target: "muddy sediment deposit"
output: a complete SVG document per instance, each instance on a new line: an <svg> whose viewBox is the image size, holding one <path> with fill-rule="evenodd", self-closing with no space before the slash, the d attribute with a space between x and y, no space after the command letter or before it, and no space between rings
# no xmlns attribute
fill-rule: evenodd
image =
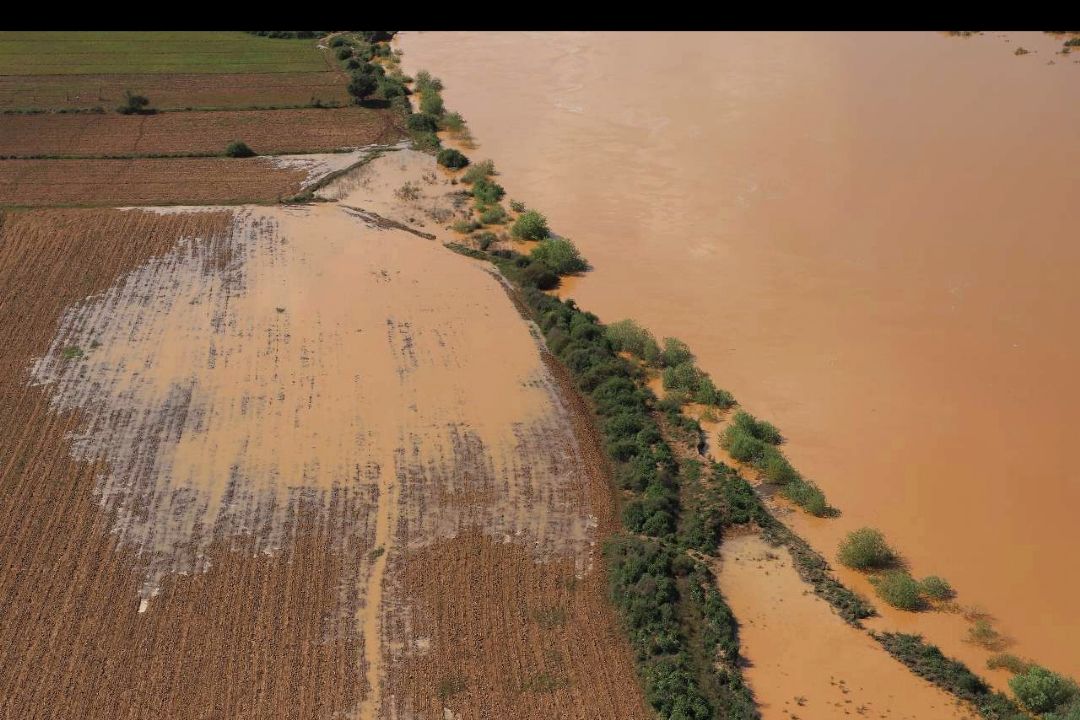
<svg viewBox="0 0 1080 720"><path fill-rule="evenodd" d="M1080 112L1077 54L1060 55L1061 38L1040 33L990 33L964 38L935 33L404 33L398 38L409 74L425 67L444 81L446 105L463 114L480 146L469 156L495 158L509 195L545 212L554 230L573 239L596 269L562 291L608 322L631 316L656 333L687 340L702 368L757 416L774 422L788 439L783 451L843 514L827 521L798 515L792 526L830 560L843 533L867 524L880 527L918 576L941 575L957 589L961 606L981 606L1011 643L1006 650L1080 677L1080 625L1074 609L1080 575L1069 571L1080 536L1074 513L1080 494L1069 433L1080 392L1074 369L1080 356L1076 243ZM964 642L968 624L959 614L905 613L884 607L880 626L918 632L983 675L989 652ZM843 570L840 577L865 592L867 583Z"/></svg>
<svg viewBox="0 0 1080 720"><path fill-rule="evenodd" d="M351 208L329 203L310 207L26 212L4 216L3 283L19 290L4 302L5 328L36 311L32 288L57 295L34 325L33 342L5 347L6 427L26 428L4 439L5 543L4 665L0 666L3 711L14 716L202 717L208 709L230 717L466 717L497 711L520 717L647 717L628 648L605 599L598 544L611 522L611 501L598 448L574 435L585 417L560 376L542 359L542 344L487 266L449 252L410 229L437 221L416 217L385 179L350 190ZM366 175L405 161L437 217L454 205L431 157L405 151L374 160ZM117 260L82 271L101 245ZM489 652L504 661L497 675L485 671ZM371 220L373 207L397 226Z"/></svg>

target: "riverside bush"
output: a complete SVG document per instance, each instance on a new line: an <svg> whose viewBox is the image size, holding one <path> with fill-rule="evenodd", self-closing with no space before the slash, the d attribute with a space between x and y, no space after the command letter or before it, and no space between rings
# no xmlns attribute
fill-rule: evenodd
<svg viewBox="0 0 1080 720"><path fill-rule="evenodd" d="M878 596L892 606L903 610L914 611L919 609L921 605L921 589L919 583L907 573L901 570L890 570L878 577L872 578L871 582Z"/></svg>
<svg viewBox="0 0 1080 720"><path fill-rule="evenodd" d="M862 570L886 568L896 562L897 557L894 551L889 547L880 531L870 528L862 528L849 533L840 545L838 556L840 562L849 567Z"/></svg>
<svg viewBox="0 0 1080 720"><path fill-rule="evenodd" d="M433 133L438 129L438 124L437 120L434 116L423 113L415 113L408 116L406 120L406 125L408 130L416 132L424 132Z"/></svg>
<svg viewBox="0 0 1080 720"><path fill-rule="evenodd" d="M660 364L664 367L671 367L685 363L692 363L695 358L686 343L676 338L670 337L665 337L663 341L663 349L660 356Z"/></svg>
<svg viewBox="0 0 1080 720"><path fill-rule="evenodd" d="M653 364L658 360L660 353L660 348L654 336L647 330L629 318L606 326L605 335L615 350L628 352L649 364Z"/></svg>
<svg viewBox="0 0 1080 720"><path fill-rule="evenodd" d="M505 195L505 191L502 186L490 180L484 178L473 182L471 191L472 195L478 204L488 205L496 203Z"/></svg>
<svg viewBox="0 0 1080 720"><path fill-rule="evenodd" d="M488 159L473 164L469 168L462 176L461 181L467 184L472 184L481 180L485 180L493 175L497 174L492 160Z"/></svg>
<svg viewBox="0 0 1080 720"><path fill-rule="evenodd" d="M763 442L775 445L782 443L782 437L778 429L769 422L756 419L754 416L744 411L740 410L734 416L732 420L733 424L753 437Z"/></svg>
<svg viewBox="0 0 1080 720"><path fill-rule="evenodd" d="M946 600L952 598L955 594L954 590L948 582L942 578L937 576L928 576L920 582L922 593L927 597L934 600Z"/></svg>
<svg viewBox="0 0 1080 720"><path fill-rule="evenodd" d="M567 275L585 271L589 267L571 240L560 238L550 238L541 241L530 253L530 257L535 261L543 262L560 275Z"/></svg>
<svg viewBox="0 0 1080 720"><path fill-rule="evenodd" d="M1009 685L1022 705L1029 710L1036 713L1047 713L1057 709L1077 695L1077 686L1066 678L1038 665L1033 665L1024 672L1016 675L1009 680Z"/></svg>
<svg viewBox="0 0 1080 720"><path fill-rule="evenodd" d="M549 237L550 233L548 227L546 218L540 213L536 211L526 211L516 219L511 228L511 234L515 237L527 240L533 240L538 241Z"/></svg>
<svg viewBox="0 0 1080 720"><path fill-rule="evenodd" d="M496 204L483 210L480 216L480 221L485 224L504 224L508 219L507 214L501 205Z"/></svg>
<svg viewBox="0 0 1080 720"><path fill-rule="evenodd" d="M425 92L422 96L420 104L420 111L440 118L445 112L444 102L440 95L433 93L429 93Z"/></svg>
<svg viewBox="0 0 1080 720"><path fill-rule="evenodd" d="M468 158L463 154L457 150L451 148L447 148L440 151L436 157L437 163L450 169L460 169L467 166L469 162Z"/></svg>

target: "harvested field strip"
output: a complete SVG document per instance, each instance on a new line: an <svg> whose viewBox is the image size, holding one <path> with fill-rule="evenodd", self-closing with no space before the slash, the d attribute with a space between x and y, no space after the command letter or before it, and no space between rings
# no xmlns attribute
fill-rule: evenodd
<svg viewBox="0 0 1080 720"><path fill-rule="evenodd" d="M326 69L327 63L314 40L292 40L264 38L239 31L62 31L0 31L0 75L141 73L261 73L318 71Z"/></svg>
<svg viewBox="0 0 1080 720"><path fill-rule="evenodd" d="M224 158L180 159L46 160L0 160L0 206L101 206L171 204L201 205L207 204L272 203L282 197L297 193L309 175L304 170L278 167L269 158L234 159Z"/></svg>
<svg viewBox="0 0 1080 720"><path fill-rule="evenodd" d="M325 104L346 105L351 101L346 91L347 79L339 72L322 70L318 72L259 73L222 74L209 78L204 74L52 75L0 75L0 110L49 110L101 108L110 113L123 103L125 89L150 97L152 107L160 110L181 109L272 107L307 106L317 100Z"/></svg>
<svg viewBox="0 0 1080 720"><path fill-rule="evenodd" d="M0 115L0 157L134 155L200 153L223 154L229 142L241 139L258 153L315 152L393 142L405 137L400 115L391 111L360 108L310 109L167 113L151 115L83 114Z"/></svg>
<svg viewBox="0 0 1080 720"><path fill-rule="evenodd" d="M0 218L0 323L7 333L0 349L0 519L0 697L0 717L48 720L56 718L203 718L207 716L261 718L338 717L362 700L361 642L351 618L359 599L342 592L339 578L353 575L365 549L357 533L367 505L343 494L332 500L330 511L318 516L303 502L288 510L289 548L278 557L256 556L250 547L231 549L217 542L206 553L206 574L165 579L150 612L139 613L138 589L147 571L146 564L109 532L109 521L94 493L97 477L109 468L73 459L67 436L82 425L79 413L55 413L43 388L28 385L31 361L47 351L65 306L108 289L119 276L172 249L182 237L222 238L230 232L227 212L164 215L139 212L70 209L5 212Z"/></svg>

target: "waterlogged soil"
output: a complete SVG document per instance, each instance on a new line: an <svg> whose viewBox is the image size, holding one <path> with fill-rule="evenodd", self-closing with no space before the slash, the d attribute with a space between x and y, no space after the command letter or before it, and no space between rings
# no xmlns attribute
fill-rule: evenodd
<svg viewBox="0 0 1080 720"><path fill-rule="evenodd" d="M1080 394L1080 337L1072 320L1080 310L1080 287L1075 282L1080 152L1080 55L1058 55L1062 39L1039 33L991 33L965 38L939 33L405 33L399 39L408 73L427 67L444 81L447 106L465 115L479 146L470 156L495 158L508 194L546 212L554 230L574 239L596 270L566 283L563 292L606 320L633 317L658 334L687 340L705 369L755 414L776 423L789 440L784 449L797 468L820 485L842 516L825 522L807 518L794 527L830 559L842 534L861 525L879 526L918 575L941 574L958 589L960 605L982 607L1012 644L1007 650L1080 677L1080 621L1075 607L1080 575L1069 571L1080 534L1073 517L1080 495L1069 433ZM882 607L882 625L920 633L981 672L990 653L965 643L967 623L956 613L905 613ZM866 581L843 572L840 577L865 591Z"/></svg>
<svg viewBox="0 0 1080 720"><path fill-rule="evenodd" d="M716 572L719 586L739 622L740 641L747 664L744 675L759 701L763 719L827 720L848 715L861 717L921 720L935 718L976 718L975 714L949 694L912 674L906 667L886 653L867 633L840 622L830 607L801 580L786 549L772 547L754 533L726 538L722 546Z"/></svg>
<svg viewBox="0 0 1080 720"><path fill-rule="evenodd" d="M9 512L4 583L18 601L4 606L4 627L13 629L0 676L6 710L27 718L93 711L112 717L204 717L207 707L226 716L275 717L487 717L501 711L516 717L647 717L629 647L606 600L598 543L614 524L605 465L567 378L544 356L538 331L521 316L490 267L449 252L410 224L411 201L383 192L403 177L429 187L424 201L452 208L452 185L430 156L401 152L374 161L362 181L345 195L354 205L105 211L34 211L17 215L42 225L25 232L5 217L4 231L22 239L5 267L11 287L33 287L32 240L43 237L109 244L114 233L135 232L118 244L142 247L146 224L174 229L90 288L77 283L8 370L12 392L34 398L34 420L55 428L48 436L13 434L16 454L42 451L80 473L72 493L56 482L35 490L26 461L4 465L3 482L14 485L30 512ZM62 252L41 267L70 279L91 254ZM54 593L34 597L25 583L48 570L60 573L44 585ZM53 489L65 496L57 511L78 503L77 524L52 513ZM79 598L106 615L99 635L83 613ZM411 172L379 178L379 170L404 161ZM118 651L106 664L85 645ZM52 218L65 218L65 232L48 234ZM116 668L133 655L142 661L137 670ZM285 639L273 640L274 626L285 623ZM217 644L227 646L211 661L205 654ZM14 313L33 312L29 297ZM319 644L315 655L296 644Z"/></svg>

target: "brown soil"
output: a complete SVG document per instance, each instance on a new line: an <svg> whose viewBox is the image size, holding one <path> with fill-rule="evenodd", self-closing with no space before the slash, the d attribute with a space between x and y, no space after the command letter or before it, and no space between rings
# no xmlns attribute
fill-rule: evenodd
<svg viewBox="0 0 1080 720"><path fill-rule="evenodd" d="M354 530L367 505L343 494L332 499L332 512L316 520L302 501L289 506L286 523L293 543L279 556L256 556L243 540L230 549L218 541L208 550L206 573L164 580L150 612L140 613L138 589L146 571L145 561L120 544L93 491L106 464L81 462L71 457L68 436L83 424L79 412L56 412L41 386L29 386L32 357L46 353L65 305L108 288L118 276L171 249L181 237L219 238L228 230L228 213L161 215L110 210L53 210L3 214L0 235L0 326L11 329L0 353L0 567L0 718L79 718L332 717L356 705L362 693L359 636L349 619L358 598L341 590L338 579L352 572L363 549Z"/></svg>
<svg viewBox="0 0 1080 720"><path fill-rule="evenodd" d="M41 110L104 108L109 113L123 103L124 91L129 89L150 98L155 109L207 108L237 108L308 105L314 97L325 103L348 104L350 99L345 90L346 82L337 71L244 74L155 74L0 76L0 109Z"/></svg>
<svg viewBox="0 0 1080 720"><path fill-rule="evenodd" d="M378 143L391 143L404 137L398 115L391 111L360 108L300 109L279 110L159 113L154 115L88 114L0 114L0 156L13 157L204 153L222 153L231 141L242 140L260 154L332 150L345 147L358 147Z"/></svg>
<svg viewBox="0 0 1080 720"><path fill-rule="evenodd" d="M42 160L0 160L0 205L31 206L68 205L229 204L248 202L272 202L298 192L307 175L303 170L278 168L265 158L238 159L224 158L182 158L178 159Z"/></svg>

